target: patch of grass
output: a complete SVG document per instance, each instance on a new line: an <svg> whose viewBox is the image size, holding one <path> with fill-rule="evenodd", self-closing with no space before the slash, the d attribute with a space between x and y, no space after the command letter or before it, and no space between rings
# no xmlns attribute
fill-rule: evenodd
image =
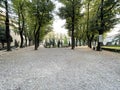
<svg viewBox="0 0 120 90"><path fill-rule="evenodd" d="M102 46L102 48L112 49L119 50L120 50L120 46Z"/></svg>
<svg viewBox="0 0 120 90"><path fill-rule="evenodd" d="M102 49L105 50L115 52L120 53L120 46L102 46Z"/></svg>

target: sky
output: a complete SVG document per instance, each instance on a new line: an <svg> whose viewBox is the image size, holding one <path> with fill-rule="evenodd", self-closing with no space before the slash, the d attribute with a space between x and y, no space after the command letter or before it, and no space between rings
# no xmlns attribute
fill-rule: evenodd
<svg viewBox="0 0 120 90"><path fill-rule="evenodd" d="M115 25L113 29L108 33L106 34L109 36L113 36L111 35L117 34L120 29L120 23L116 25ZM116 15L116 18L120 18L120 15Z"/></svg>
<svg viewBox="0 0 120 90"><path fill-rule="evenodd" d="M60 18L57 14L56 16L56 12L60 11L58 9L63 6L60 2L59 4L58 1L54 1L54 2L56 6L56 7L53 14L54 16L53 29L55 32L55 33L66 34L67 34L67 28L66 30L64 26L66 22L66 20L60 19Z"/></svg>
<svg viewBox="0 0 120 90"><path fill-rule="evenodd" d="M106 34L109 36L111 36L117 34L120 29L120 24L118 24L116 25L115 26L109 33Z"/></svg>

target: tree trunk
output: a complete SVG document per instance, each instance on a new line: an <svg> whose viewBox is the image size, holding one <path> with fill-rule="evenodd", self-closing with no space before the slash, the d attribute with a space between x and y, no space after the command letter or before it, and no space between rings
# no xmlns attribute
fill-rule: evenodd
<svg viewBox="0 0 120 90"><path fill-rule="evenodd" d="M88 30L89 32L89 11L90 1L88 1L87 10L88 11L87 16L87 31L86 35L87 33L87 38L88 42L87 42L89 49L91 47L90 44L90 36Z"/></svg>
<svg viewBox="0 0 120 90"><path fill-rule="evenodd" d="M39 41L40 33L40 29L39 27L38 31L37 35L38 33L37 38L37 49L39 46Z"/></svg>
<svg viewBox="0 0 120 90"><path fill-rule="evenodd" d="M39 33L36 33L35 38L35 50L37 50L39 46Z"/></svg>
<svg viewBox="0 0 120 90"><path fill-rule="evenodd" d="M92 45L92 40L90 40L88 44L89 44L89 48L93 48L92 47L91 43Z"/></svg>
<svg viewBox="0 0 120 90"><path fill-rule="evenodd" d="M74 27L75 15L74 5L74 1L73 0L73 5L72 18L72 48L70 49L74 50L75 46L75 42L74 31Z"/></svg>
<svg viewBox="0 0 120 90"><path fill-rule="evenodd" d="M21 28L20 21L20 10L18 8L18 15L19 21L18 19L19 30L21 42L20 43L20 48L23 48L23 32Z"/></svg>
<svg viewBox="0 0 120 90"><path fill-rule="evenodd" d="M21 43L20 44L20 48L23 48L23 31L21 29L20 33Z"/></svg>
<svg viewBox="0 0 120 90"><path fill-rule="evenodd" d="M25 45L27 48L27 37L25 35Z"/></svg>
<svg viewBox="0 0 120 90"><path fill-rule="evenodd" d="M92 48L92 43L94 36L95 35L92 35L89 40L88 43L89 48Z"/></svg>
<svg viewBox="0 0 120 90"><path fill-rule="evenodd" d="M35 43L34 42L35 46L35 50L37 50L37 35L35 35L34 38L35 39L34 41Z"/></svg>
<svg viewBox="0 0 120 90"><path fill-rule="evenodd" d="M29 39L29 46L31 46L31 39Z"/></svg>
<svg viewBox="0 0 120 90"><path fill-rule="evenodd" d="M38 49L37 46L37 37L38 33L34 33L34 42L35 46L34 49L37 50ZM35 32L35 31L34 30L34 32Z"/></svg>
<svg viewBox="0 0 120 90"><path fill-rule="evenodd" d="M89 48L90 48L90 40L89 38L87 43Z"/></svg>
<svg viewBox="0 0 120 90"><path fill-rule="evenodd" d="M81 46L81 37L79 40L79 46Z"/></svg>
<svg viewBox="0 0 120 90"><path fill-rule="evenodd" d="M75 42L77 48L78 44L78 38L76 38L76 44Z"/></svg>
<svg viewBox="0 0 120 90"><path fill-rule="evenodd" d="M34 34L35 36L34 35L35 39L35 50L37 50L39 46L39 40L40 28L40 24L39 26L36 33Z"/></svg>
<svg viewBox="0 0 120 90"><path fill-rule="evenodd" d="M21 40L21 46L19 47L23 48L23 43L24 41L23 37L23 33L25 24L24 16L22 12L21 11L22 21L22 26L20 34ZM21 8L22 8L22 7L21 6Z"/></svg>
<svg viewBox="0 0 120 90"><path fill-rule="evenodd" d="M8 2L9 1L5 0L5 4L6 14L6 19L5 23L6 27L6 34L7 46L7 51L11 51L11 46L10 45L11 41L10 32L9 25L9 21L8 8Z"/></svg>
<svg viewBox="0 0 120 90"><path fill-rule="evenodd" d="M103 13L103 4L104 0L101 0L101 15L100 16L101 20L100 25L101 23L101 29L99 31L99 35L102 35L103 33L104 26L103 17L104 16ZM102 50L101 47L102 41L101 43L98 39L98 42L97 51L101 51Z"/></svg>

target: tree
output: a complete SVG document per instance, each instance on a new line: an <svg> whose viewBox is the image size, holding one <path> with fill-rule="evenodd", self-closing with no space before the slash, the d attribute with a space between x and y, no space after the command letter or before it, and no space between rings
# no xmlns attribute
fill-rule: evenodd
<svg viewBox="0 0 120 90"><path fill-rule="evenodd" d="M117 18L114 16L116 16L116 12L118 9L116 11L116 8L118 8L118 4L119 0L100 0L102 1L94 0L86 0L84 5L86 6L85 15L87 18L86 17L86 22L87 26L86 24L87 29L86 30L86 34L88 41L88 46L91 47L91 43L94 38L97 38L95 37L99 35L101 36L112 29L117 22ZM98 41L98 50L100 51L101 42Z"/></svg>
<svg viewBox="0 0 120 90"><path fill-rule="evenodd" d="M79 20L78 24L75 31L76 43L76 47L79 40L79 44L81 47L82 43L84 45L86 41L86 26L85 15L83 15Z"/></svg>
<svg viewBox="0 0 120 90"><path fill-rule="evenodd" d="M20 47L21 48L23 48L23 43L24 41L23 34L25 31L25 16L26 8L26 4L27 0L12 0L13 5L15 13L18 15L18 23L19 29L18 27L21 40Z"/></svg>
<svg viewBox="0 0 120 90"><path fill-rule="evenodd" d="M87 43L89 48L92 48L92 42L95 37L97 33L97 29L95 28L96 26L96 20L95 22L96 18L96 15L97 9L96 9L98 6L99 1L95 0L85 0L84 3L84 10L85 8L84 13L84 17L85 23L84 21L85 27L85 31L86 35L85 33L87 39Z"/></svg>
<svg viewBox="0 0 120 90"><path fill-rule="evenodd" d="M78 17L80 17L80 12L81 4L81 0L58 0L65 5L63 6L65 7L62 7L58 10L61 12L57 14L61 17L61 18L66 19L67 27L69 30L70 32L71 30L71 34L72 48L70 49L74 49L75 47L75 34L74 36L75 28L75 23L79 22L78 21Z"/></svg>
<svg viewBox="0 0 120 90"><path fill-rule="evenodd" d="M10 42L11 39L9 25L10 25L9 22L9 13L8 0L1 0L0 2L0 6L4 7L6 12L5 15L6 13L5 18L5 29L6 27L5 32L7 45L7 51L11 51L11 49L10 45L11 41Z"/></svg>
<svg viewBox="0 0 120 90"><path fill-rule="evenodd" d="M11 39L10 35L9 22L9 17L8 12L9 14L8 7L8 0L5 0L5 4L6 14L6 19L5 23L6 27L6 34L7 46L7 51L11 51L10 42L11 44L10 39Z"/></svg>
<svg viewBox="0 0 120 90"><path fill-rule="evenodd" d="M100 7L99 11L100 9L100 16L99 14L100 20L100 25L98 26L100 26L98 31L100 36L102 36L105 32L110 30L110 29L114 27L114 26L117 22L117 19L114 17L116 16L115 9L117 6L117 2L118 4L119 0L101 0L101 1L100 5L101 3ZM98 43L97 50L100 51L101 49L101 41L98 41Z"/></svg>
<svg viewBox="0 0 120 90"><path fill-rule="evenodd" d="M53 15L52 17L52 10L54 9L54 5L52 1L48 0L41 0L43 1L37 0L32 1L34 0L32 0L30 3L31 8L30 6L31 10L32 11L30 11L32 16L35 21L33 22L34 28L34 38L35 46L35 50L37 50L39 46L39 42L40 34L42 27L47 26L45 25L49 24L52 19Z"/></svg>

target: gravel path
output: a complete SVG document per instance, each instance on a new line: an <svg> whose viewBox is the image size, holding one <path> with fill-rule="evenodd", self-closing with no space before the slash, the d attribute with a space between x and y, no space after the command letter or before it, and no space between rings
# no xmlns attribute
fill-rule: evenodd
<svg viewBox="0 0 120 90"><path fill-rule="evenodd" d="M28 47L30 48L21 49L10 52L3 54L0 55L0 90L120 90L120 54L105 51L99 52L94 51L87 48L78 48L73 51L68 48L59 48L61 49L55 48L47 48L49 49L43 48L39 48L39 50L35 51L34 52L33 47Z"/></svg>

